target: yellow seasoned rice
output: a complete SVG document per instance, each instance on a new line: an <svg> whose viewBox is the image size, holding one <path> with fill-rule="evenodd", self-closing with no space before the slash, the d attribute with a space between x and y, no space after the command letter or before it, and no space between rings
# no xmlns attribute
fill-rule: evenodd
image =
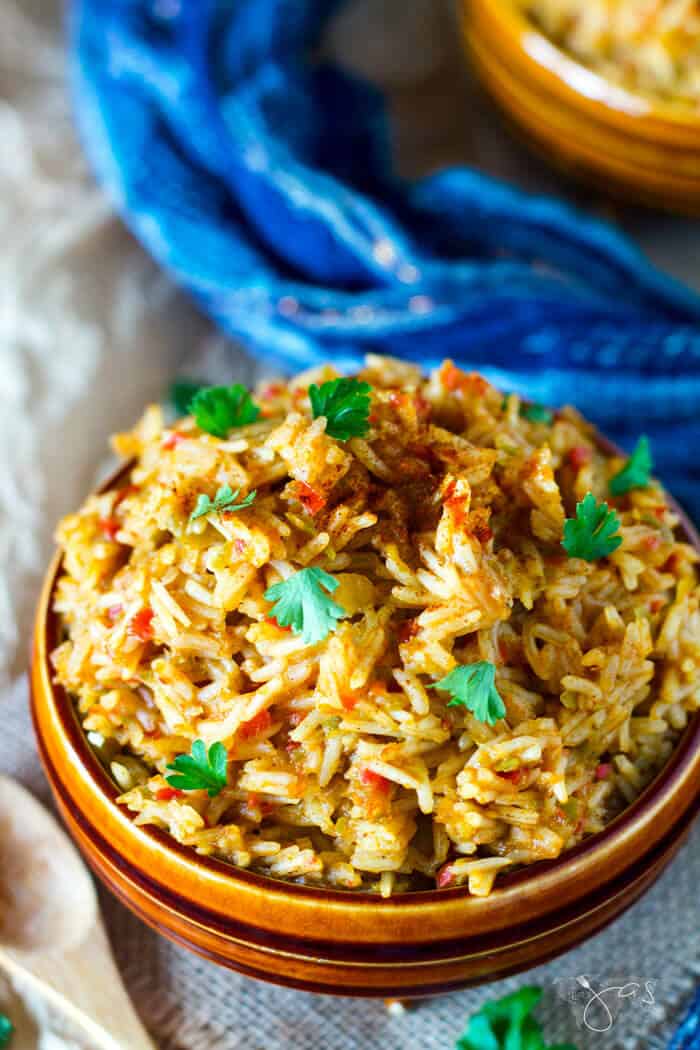
<svg viewBox="0 0 700 1050"><path fill-rule="evenodd" d="M120 800L142 824L156 825L195 850L274 877L382 893L465 883L475 895L488 895L499 872L557 855L605 826L658 772L700 701L700 616L696 553L683 539L659 483L610 501L606 483L624 462L599 451L593 429L571 408L557 413L551 424L522 417L519 400L446 362L426 380L409 364L370 356L360 377L373 386L369 435L343 442L325 434L326 419L312 420L306 388L336 375L330 366L257 391L262 417L222 440L200 431L191 416L167 426L160 407L150 406L134 431L115 438L116 451L136 462L118 490L92 497L58 529L65 562L54 601L66 634L52 656L57 679L73 696L90 742L123 791ZM318 566L340 581L334 598L348 614L322 642L310 646L271 619L265 589L305 566ZM561 546L564 521L588 491L617 508L624 542L612 555L593 562L568 557ZM431 686L460 664L486 660L493 662L507 717L490 726ZM216 798L201 790L176 793L166 784L166 766L198 740L226 745L229 784ZM258 495L250 508L188 520L200 492L212 497L223 484Z"/></svg>
<svg viewBox="0 0 700 1050"><path fill-rule="evenodd" d="M695 108L700 104L700 6L697 0L521 0L524 10L555 43L601 75L629 90Z"/></svg>

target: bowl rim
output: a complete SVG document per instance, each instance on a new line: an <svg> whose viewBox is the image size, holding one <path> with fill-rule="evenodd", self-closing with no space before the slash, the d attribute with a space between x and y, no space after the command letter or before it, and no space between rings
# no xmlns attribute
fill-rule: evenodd
<svg viewBox="0 0 700 1050"><path fill-rule="evenodd" d="M554 80L576 106L583 105L607 124L611 118L618 124L622 122L654 139L654 133L686 131L700 134L700 106L695 110L627 88L614 82L588 66L554 42L525 14L517 0L461 0L465 26L473 16L473 10L477 8L493 22L505 46L510 43L543 80ZM588 85L588 92L581 90L582 85Z"/></svg>
<svg viewBox="0 0 700 1050"><path fill-rule="evenodd" d="M122 821L126 820L132 832L154 841L194 871L206 872L268 892L341 905L369 905L389 909L409 905L445 903L459 899L486 902L512 891L534 891L539 884L555 882L557 875L571 869L572 861L589 860L603 847L612 850L621 845L640 819L648 818L673 796L677 785L700 758L700 710L690 719L668 759L641 793L601 830L550 860L538 861L499 875L488 898L474 898L466 886L410 890L384 897L368 891L301 884L243 869L215 857L197 854L195 850L178 842L167 832L150 825L136 825L136 816L115 803L119 791L87 739L71 697L52 677L49 655L56 643L59 616L52 607L54 591L63 566L63 554L60 549L55 552L46 575L37 609L35 640L41 685L59 719L62 730L80 761L82 773L90 778L91 787ZM679 518L679 529L700 554L700 535L687 515L670 494L666 493L669 504ZM133 467L133 459L120 465L96 490L100 494L114 488ZM608 455L626 455L595 429L594 439L599 448ZM43 761L47 760L40 740Z"/></svg>

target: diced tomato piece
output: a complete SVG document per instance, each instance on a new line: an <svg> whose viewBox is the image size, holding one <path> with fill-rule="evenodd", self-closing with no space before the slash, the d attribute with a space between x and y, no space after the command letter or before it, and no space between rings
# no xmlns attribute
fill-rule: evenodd
<svg viewBox="0 0 700 1050"><path fill-rule="evenodd" d="M511 782L517 785L524 774L524 770L520 769L513 769L515 770L502 771L498 771L498 776Z"/></svg>
<svg viewBox="0 0 700 1050"><path fill-rule="evenodd" d="M418 625L415 619L407 619L399 626L398 633L398 639L402 644L407 642L415 636L419 629Z"/></svg>
<svg viewBox="0 0 700 1050"><path fill-rule="evenodd" d="M392 783L386 778L365 766L360 773L360 779L361 783L375 790L383 792L389 792Z"/></svg>
<svg viewBox="0 0 700 1050"><path fill-rule="evenodd" d="M590 464L592 457L592 450L585 446L576 446L569 450L567 458L569 462L574 469L579 470L584 466Z"/></svg>
<svg viewBox="0 0 700 1050"><path fill-rule="evenodd" d="M459 526L465 523L466 517L466 497L462 496L454 496L447 499L444 504L448 509L455 525Z"/></svg>
<svg viewBox="0 0 700 1050"><path fill-rule="evenodd" d="M173 431L163 442L161 447L165 450L172 450L182 441L186 440L186 435L185 435L178 431Z"/></svg>
<svg viewBox="0 0 700 1050"><path fill-rule="evenodd" d="M154 630L152 624L154 613L150 607L145 607L135 614L130 623L129 631L145 643L154 637Z"/></svg>
<svg viewBox="0 0 700 1050"><path fill-rule="evenodd" d="M292 753L298 749L301 746L299 742L289 739L284 746L288 754Z"/></svg>
<svg viewBox="0 0 700 1050"><path fill-rule="evenodd" d="M447 390L453 392L460 388L466 379L466 375L449 360L443 363L440 370L442 381Z"/></svg>
<svg viewBox="0 0 700 1050"><path fill-rule="evenodd" d="M279 383L271 383L264 387L260 395L261 398L267 400L275 397L284 392L284 386Z"/></svg>
<svg viewBox="0 0 700 1050"><path fill-rule="evenodd" d="M120 489L117 494L113 504L113 511L129 496L139 492L139 487L132 484L128 484Z"/></svg>
<svg viewBox="0 0 700 1050"><path fill-rule="evenodd" d="M643 545L647 550L652 551L657 550L661 544L661 538L655 534L650 534L644 538Z"/></svg>
<svg viewBox="0 0 700 1050"><path fill-rule="evenodd" d="M653 511L654 515L660 520L664 518L666 511L666 506L656 506Z"/></svg>
<svg viewBox="0 0 700 1050"><path fill-rule="evenodd" d="M446 864L438 872L436 881L439 888L447 888L455 883L455 876L450 864Z"/></svg>
<svg viewBox="0 0 700 1050"><path fill-rule="evenodd" d="M258 810L261 816L265 816L273 811L274 807L271 803L261 800L257 793L249 792L247 798L247 806L251 809Z"/></svg>
<svg viewBox="0 0 700 1050"><path fill-rule="evenodd" d="M613 768L611 763L601 763L596 767L595 774L596 780L604 780L608 778L612 772Z"/></svg>
<svg viewBox="0 0 700 1050"><path fill-rule="evenodd" d="M282 625L279 623L274 615L268 615L266 618L269 623L277 628L279 631L288 633L292 631L291 625Z"/></svg>
<svg viewBox="0 0 700 1050"><path fill-rule="evenodd" d="M344 693L340 695L341 704L346 711L352 711L358 702L359 701L359 697L350 693Z"/></svg>
<svg viewBox="0 0 700 1050"><path fill-rule="evenodd" d="M121 528L121 524L118 519L111 517L107 518L100 518L98 521L98 526L104 535L111 540L115 539L116 535Z"/></svg>
<svg viewBox="0 0 700 1050"><path fill-rule="evenodd" d="M319 512L326 504L326 498L319 492L303 481L292 481L289 487L291 494L313 515Z"/></svg>
<svg viewBox="0 0 700 1050"><path fill-rule="evenodd" d="M238 730L238 734L244 739L248 739L256 736L271 726L272 720L269 710L265 709L248 721L241 724Z"/></svg>
<svg viewBox="0 0 700 1050"><path fill-rule="evenodd" d="M177 797L184 795L184 792L178 789L171 787L163 787L155 792L155 798L159 801L169 801Z"/></svg>

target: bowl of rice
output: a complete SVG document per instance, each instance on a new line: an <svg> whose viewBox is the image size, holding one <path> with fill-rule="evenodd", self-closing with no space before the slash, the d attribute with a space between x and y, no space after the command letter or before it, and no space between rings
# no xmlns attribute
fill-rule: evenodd
<svg viewBox="0 0 700 1050"><path fill-rule="evenodd" d="M246 974L320 991L361 995L425 995L514 972L551 957L602 927L647 889L681 844L700 798L700 594L697 534L653 476L653 451L643 436L629 457L615 450L571 407L556 412L521 400L447 361L429 376L398 360L369 357L360 375L341 378L328 366L249 392L237 384L192 390L187 415L172 422L153 405L133 430L113 440L126 465L62 524L37 614L32 680L33 713L42 759L66 824L100 878L142 918L181 944Z"/></svg>
<svg viewBox="0 0 700 1050"><path fill-rule="evenodd" d="M657 3L631 0L461 0L462 27L469 58L479 78L523 138L549 162L605 192L633 202L692 215L700 214L700 17L692 0L663 0Z"/></svg>

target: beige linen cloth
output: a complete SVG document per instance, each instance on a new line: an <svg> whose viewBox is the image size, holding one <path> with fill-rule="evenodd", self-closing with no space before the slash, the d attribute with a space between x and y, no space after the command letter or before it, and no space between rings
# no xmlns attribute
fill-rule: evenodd
<svg viewBox="0 0 700 1050"><path fill-rule="evenodd" d="M30 727L25 674L31 612L57 517L81 501L104 458L108 433L133 422L145 401L161 397L174 372L250 382L265 369L215 335L122 229L86 172L71 126L56 8L43 0L2 0L0 7L0 655L0 770L15 776L48 803L48 790L40 769ZM150 932L104 892L103 911L126 985L159 1046L172 1050L449 1050L483 998L513 990L526 980L543 984L546 998L540 1011L550 1041L571 1040L582 1050L662 1050L700 974L700 828L677 859L645 899L589 944L526 976L424 1003L406 1012L388 1012L381 1002L321 998L254 982L201 961ZM495 130L487 103L476 99L458 61L448 18L438 0L355 0L331 28L327 47L389 89L396 155L406 174L463 157L545 189L552 181ZM632 230L661 263L692 279L700 232L687 224L627 215ZM638 993L619 1001L614 990L603 994L612 1017L600 1005L581 1015L591 995L576 978L585 978L596 991L637 981ZM48 1019L40 1018L42 1050L62 1048ZM0 1009L7 1003L0 979Z"/></svg>

